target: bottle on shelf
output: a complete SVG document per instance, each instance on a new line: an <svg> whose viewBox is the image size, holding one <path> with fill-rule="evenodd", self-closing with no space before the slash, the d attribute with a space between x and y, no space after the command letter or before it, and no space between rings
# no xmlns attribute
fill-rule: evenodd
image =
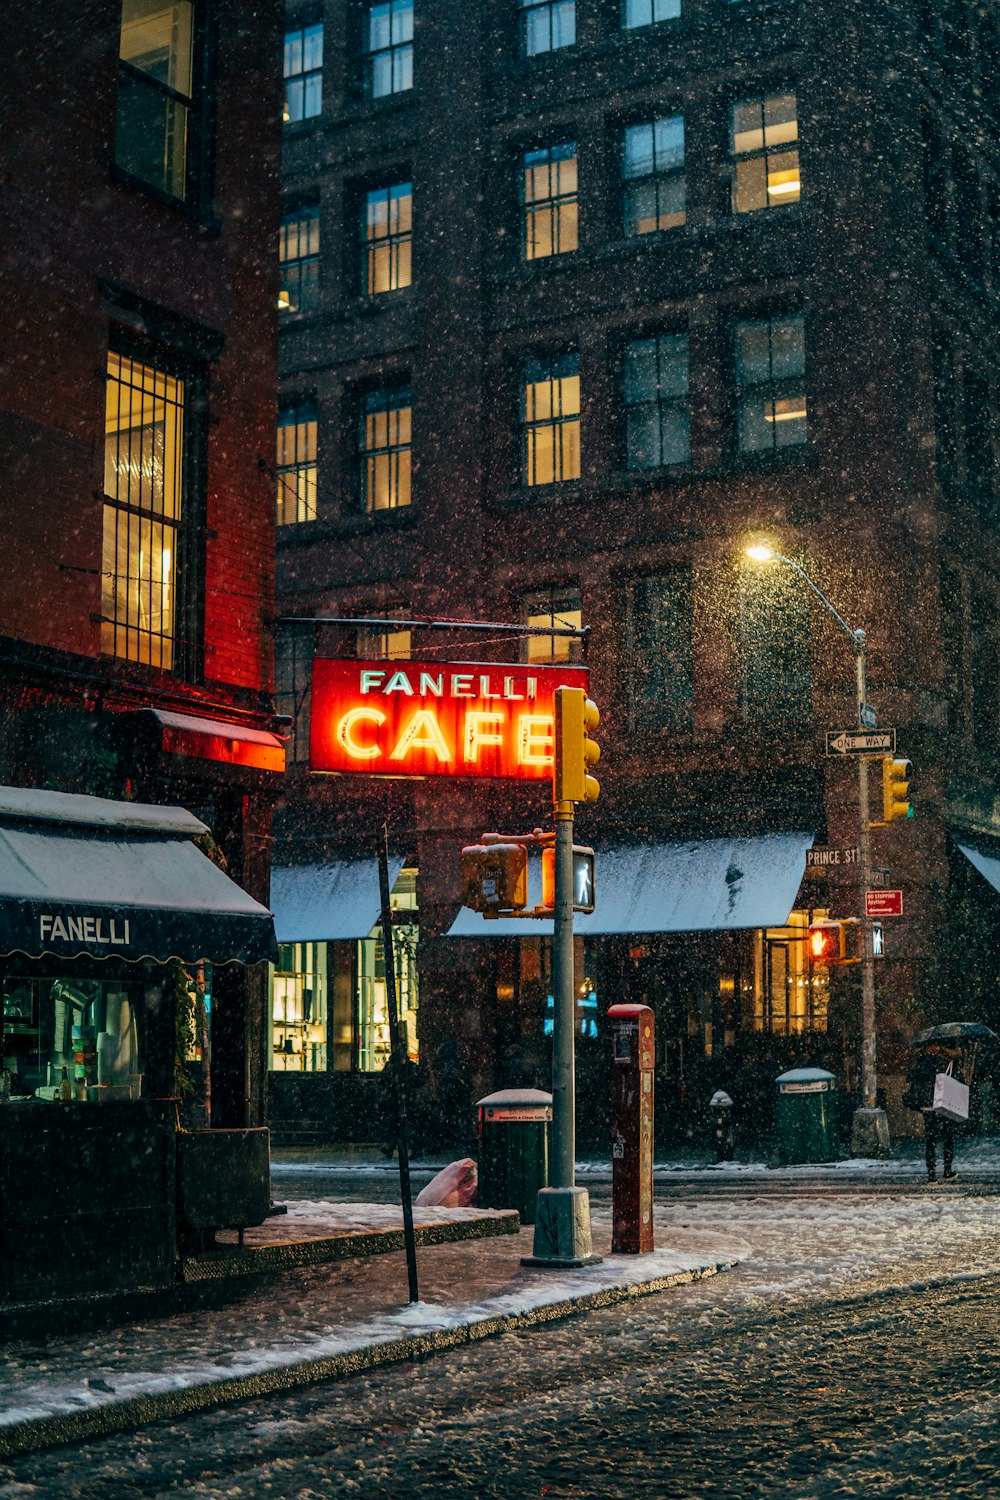
<svg viewBox="0 0 1000 1500"><path fill-rule="evenodd" d="M62 1066L62 1070L58 1096L61 1102L68 1102L72 1100L73 1094L72 1085L68 1075L68 1070L66 1066Z"/></svg>

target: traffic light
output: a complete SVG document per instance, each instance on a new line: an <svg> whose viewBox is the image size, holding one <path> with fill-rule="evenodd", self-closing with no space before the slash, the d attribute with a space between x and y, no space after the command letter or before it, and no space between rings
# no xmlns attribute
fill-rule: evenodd
<svg viewBox="0 0 1000 1500"><path fill-rule="evenodd" d="M465 846L461 853L463 904L488 916L497 916L500 912L521 910L527 905L528 887L528 852L523 845L511 843Z"/></svg>
<svg viewBox="0 0 1000 1500"><path fill-rule="evenodd" d="M600 790L598 780L589 774L589 768L597 763L600 757L600 746L588 736L600 722L599 710L582 688L560 687L555 690L555 727L554 798L556 802L591 802L597 800Z"/></svg>
<svg viewBox="0 0 1000 1500"><path fill-rule="evenodd" d="M883 820L887 824L895 820L913 817L913 810L909 801L909 780L911 773L911 762L905 758L897 759L887 755L882 761Z"/></svg>
<svg viewBox="0 0 1000 1500"><path fill-rule="evenodd" d="M829 920L812 923L808 929L807 946L809 955L814 965L829 965L845 962L845 926L843 922Z"/></svg>

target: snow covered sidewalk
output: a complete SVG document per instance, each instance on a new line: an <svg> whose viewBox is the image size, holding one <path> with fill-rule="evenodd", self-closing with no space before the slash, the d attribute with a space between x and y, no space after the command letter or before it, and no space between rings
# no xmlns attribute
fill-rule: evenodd
<svg viewBox="0 0 1000 1500"><path fill-rule="evenodd" d="M418 1251L421 1302L408 1306L405 1265L401 1253L349 1260L299 1271L251 1288L225 1305L104 1331L0 1346L0 1456L132 1427L151 1420L363 1370L683 1284L730 1268L750 1250L730 1232L680 1231L670 1236L669 1246L642 1257L610 1257L594 1267L564 1272L522 1268L519 1258L532 1252L532 1230L515 1235L435 1245ZM364 1220L366 1206L305 1202L290 1205L290 1224L328 1225L344 1212ZM595 1248L606 1254L609 1247L609 1226L595 1226ZM372 1222L400 1212L385 1205L369 1205Z"/></svg>

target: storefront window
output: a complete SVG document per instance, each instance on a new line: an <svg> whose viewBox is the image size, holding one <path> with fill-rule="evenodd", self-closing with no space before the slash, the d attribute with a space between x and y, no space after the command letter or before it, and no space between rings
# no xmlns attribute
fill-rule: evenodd
<svg viewBox="0 0 1000 1500"><path fill-rule="evenodd" d="M143 993L142 981L10 974L4 978L2 992L2 1056L11 1098L90 1101L138 1098L141 1093L141 1067L137 1013L141 1013Z"/></svg>
<svg viewBox="0 0 1000 1500"><path fill-rule="evenodd" d="M273 1071L324 1072L327 1068L327 947L326 943L307 942L280 945L278 966L271 971L272 992L271 1005L271 1053L269 1064Z"/></svg>
<svg viewBox="0 0 1000 1500"><path fill-rule="evenodd" d="M368 937L357 943L356 1003L359 1071L378 1072L384 1068L390 1054L390 1046L385 976L385 960L381 924L374 927ZM409 1058L415 1062L419 1060L418 1024L418 977L416 960L419 930L417 919L416 868L403 868L389 897L393 911L413 912L413 919L394 924L392 932L399 1019L404 1044Z"/></svg>
<svg viewBox="0 0 1000 1500"><path fill-rule="evenodd" d="M824 966L814 965L808 956L807 931L811 922L825 920L830 914L824 909L792 911L785 927L767 929L758 936L755 987L754 1025L756 1030L782 1035L826 1030L829 993L829 970Z"/></svg>

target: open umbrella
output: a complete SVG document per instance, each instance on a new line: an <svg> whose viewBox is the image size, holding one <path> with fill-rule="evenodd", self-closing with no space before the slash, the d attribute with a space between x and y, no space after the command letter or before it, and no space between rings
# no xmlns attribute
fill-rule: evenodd
<svg viewBox="0 0 1000 1500"><path fill-rule="evenodd" d="M968 1041L975 1041L989 1039L998 1040L997 1034L984 1024L976 1022L958 1021L933 1026L918 1033L913 1040L913 1045L917 1047L933 1043L950 1041L960 1045Z"/></svg>

